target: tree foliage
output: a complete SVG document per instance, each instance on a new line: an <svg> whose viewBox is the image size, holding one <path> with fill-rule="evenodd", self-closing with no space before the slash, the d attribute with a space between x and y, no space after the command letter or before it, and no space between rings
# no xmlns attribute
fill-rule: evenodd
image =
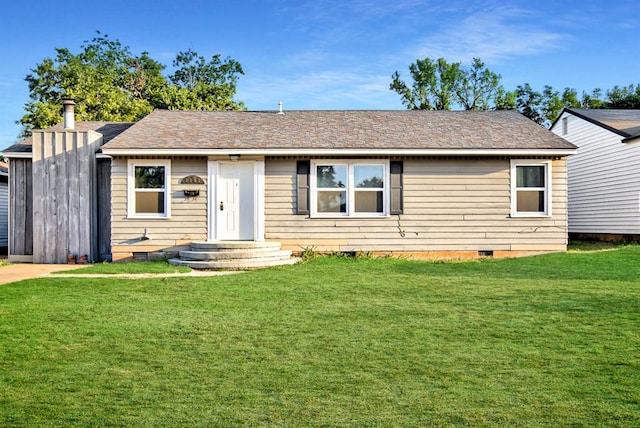
<svg viewBox="0 0 640 428"><path fill-rule="evenodd" d="M67 48L55 48L55 57L43 59L26 77L30 93L30 101L25 104L25 115L17 122L23 126L22 136L28 136L33 129L43 129L61 121L62 98L73 98L76 103L76 118L82 121L137 121L156 108L196 110L236 110L245 108L243 104L234 100L238 76L243 73L241 65L235 60L215 55L209 60L190 50L178 53L173 63L173 73L167 76L163 74L166 66L151 58L146 51L134 56L129 47L98 32L97 36L83 44L79 53L73 53Z"/></svg>
<svg viewBox="0 0 640 428"><path fill-rule="evenodd" d="M189 49L178 54L173 62L175 72L169 76L170 83L158 93L157 107L176 110L236 110L243 109L244 105L233 100L236 90L238 74L244 74L241 65L235 60L228 58L222 60L220 55L215 55L208 61L204 57Z"/></svg>
<svg viewBox="0 0 640 428"><path fill-rule="evenodd" d="M632 84L625 87L614 86L611 90L607 91L608 108L625 109L640 109L640 84L634 85Z"/></svg>
<svg viewBox="0 0 640 428"><path fill-rule="evenodd" d="M389 88L400 95L402 103L409 109L448 110L456 107L468 110L516 110L532 120L544 126L550 126L557 118L565 107L591 109L640 109L640 85L616 86L604 92L599 87L588 93L584 91L580 95L576 89L567 87L561 92L546 84L541 91L534 90L529 83L518 85L515 90L507 90L500 84L501 76L487 69L484 63L478 58L474 58L470 67L466 68L460 63L448 63L443 57L436 60L426 58L409 65L412 83L408 84L401 79L398 70L393 74Z"/></svg>
<svg viewBox="0 0 640 428"><path fill-rule="evenodd" d="M436 60L426 58L409 65L409 71L413 82L410 86L401 79L398 70L392 76L392 81L389 88L400 95L403 103L408 109L449 110L456 105L468 110L485 110L491 108L495 104L500 85L500 75L490 71L479 58L474 58L470 68L465 68L460 62L450 63L443 58Z"/></svg>
<svg viewBox="0 0 640 428"><path fill-rule="evenodd" d="M603 109L640 109L640 85L630 85L626 87L615 86L613 89L606 91L606 96L603 97L601 89L597 88L590 93L583 92L579 97L577 90L573 88L566 88L560 93L547 84L540 93L527 84L517 86L516 91L505 93L516 100L512 107L530 119L544 126L549 126L557 119L564 108Z"/></svg>
<svg viewBox="0 0 640 428"><path fill-rule="evenodd" d="M459 80L456 85L454 85L458 102L463 106L465 110L487 110L496 103L496 97L500 88L500 82L501 76L487 69L484 63L478 58L473 58L471 68L464 70L460 73Z"/></svg>

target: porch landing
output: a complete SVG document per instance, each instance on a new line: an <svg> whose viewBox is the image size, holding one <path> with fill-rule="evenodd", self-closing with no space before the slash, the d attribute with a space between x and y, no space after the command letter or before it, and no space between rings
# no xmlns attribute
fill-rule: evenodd
<svg viewBox="0 0 640 428"><path fill-rule="evenodd" d="M167 260L171 265L188 266L194 269L231 270L264 268L273 266L293 264L299 260L293 256L291 250L281 250L281 244L276 242L233 241L220 241L216 242L194 242L190 244L191 250L179 252L180 257Z"/></svg>

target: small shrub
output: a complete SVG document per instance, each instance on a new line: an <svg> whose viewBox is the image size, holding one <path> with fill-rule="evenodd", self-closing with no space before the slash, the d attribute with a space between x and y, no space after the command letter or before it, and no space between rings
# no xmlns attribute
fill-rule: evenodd
<svg viewBox="0 0 640 428"><path fill-rule="evenodd" d="M302 263L312 260L318 257L320 253L317 253L316 248L315 246L306 246L308 247L304 247L302 253L300 254L300 258Z"/></svg>

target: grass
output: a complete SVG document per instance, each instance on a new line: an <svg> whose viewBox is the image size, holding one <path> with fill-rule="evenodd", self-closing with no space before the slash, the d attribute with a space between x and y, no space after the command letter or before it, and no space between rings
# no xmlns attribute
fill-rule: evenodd
<svg viewBox="0 0 640 428"><path fill-rule="evenodd" d="M630 242L624 241L570 241L568 248L569 252L596 251L605 251L618 249L621 247L632 245L637 245L637 243Z"/></svg>
<svg viewBox="0 0 640 428"><path fill-rule="evenodd" d="M184 266L176 266L168 264L166 261L145 261L143 262L131 262L109 263L99 263L77 270L69 270L54 272L54 274L66 274L70 273L77 274L128 274L149 273L153 274L162 273L190 272L191 268Z"/></svg>
<svg viewBox="0 0 640 428"><path fill-rule="evenodd" d="M609 251L584 251L517 259L445 263L387 259L317 258L305 264L219 277L146 279L47 278L0 286L0 426L562 426L640 426L640 246L628 246Z"/></svg>

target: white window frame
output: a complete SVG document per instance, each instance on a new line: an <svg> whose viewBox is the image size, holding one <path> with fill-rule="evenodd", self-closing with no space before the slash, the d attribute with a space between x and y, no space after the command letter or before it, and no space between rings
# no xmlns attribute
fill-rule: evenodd
<svg viewBox="0 0 640 428"><path fill-rule="evenodd" d="M550 217L552 214L552 160L524 159L512 159L510 171L511 197L511 217ZM517 167L522 166L541 166L545 166L545 187L535 188L531 187L523 188L517 188ZM517 211L517 195L519 191L540 191L544 191L544 211L540 212L521 212Z"/></svg>
<svg viewBox="0 0 640 428"><path fill-rule="evenodd" d="M350 160L338 159L318 159L310 161L310 198L309 205L311 217L320 218L371 218L388 217L390 210L390 165L389 160L377 159ZM317 198L318 194L317 181L317 166L324 165L344 165L347 167L346 206L346 213L322 212L317 212ZM356 191L377 191L380 189L370 190L364 189L356 190L354 180L354 166L367 166L383 166L383 209L381 213L371 213L355 212L355 195Z"/></svg>
<svg viewBox="0 0 640 428"><path fill-rule="evenodd" d="M128 184L127 199L127 214L128 218L140 218L151 219L155 218L160 219L170 218L171 180L171 159L128 159L128 175L127 180ZM154 192L159 193L158 189L135 189L135 167L157 167L161 166L165 168L164 207L164 213L137 213L135 208L136 206L136 199L135 197L137 192Z"/></svg>

